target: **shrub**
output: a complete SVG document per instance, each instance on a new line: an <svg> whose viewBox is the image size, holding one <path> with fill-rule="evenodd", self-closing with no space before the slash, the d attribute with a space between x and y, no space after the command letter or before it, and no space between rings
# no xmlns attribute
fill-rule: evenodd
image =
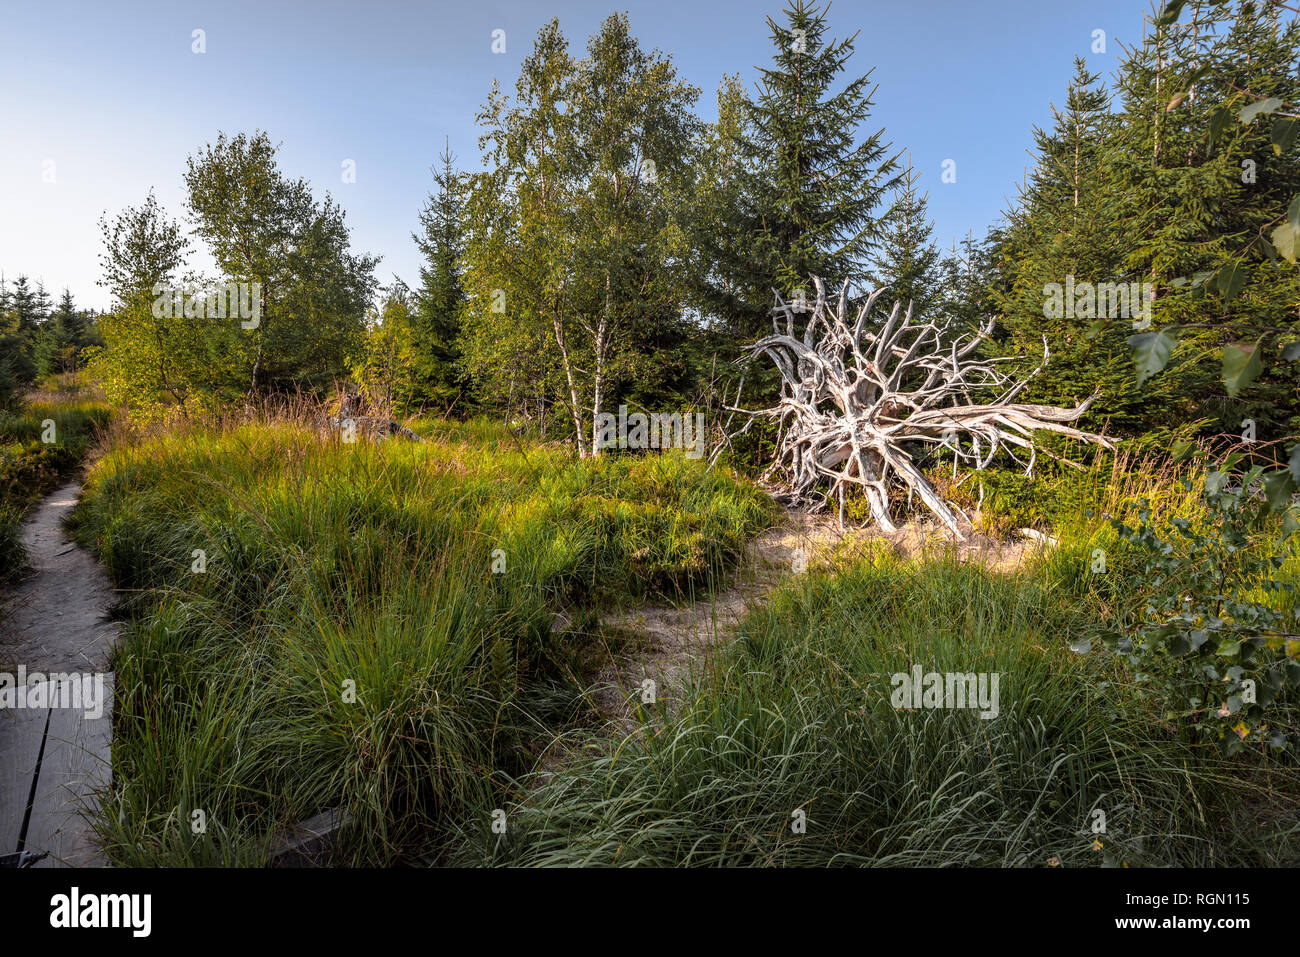
<svg viewBox="0 0 1300 957"><path fill-rule="evenodd" d="M1216 741L1230 754L1257 740L1279 750L1295 744L1289 703L1300 688L1300 616L1297 612L1297 587L1280 574L1295 549L1289 538L1296 522L1289 513L1280 521L1270 506L1258 466L1246 471L1238 486L1230 486L1227 471L1210 472L1203 485L1204 516L1199 520L1181 516L1158 516L1144 500L1133 526L1117 519L1114 524L1119 538L1137 556L1133 617L1126 626L1106 632L1106 638L1129 663L1138 686L1159 701L1169 719L1199 739Z"/></svg>

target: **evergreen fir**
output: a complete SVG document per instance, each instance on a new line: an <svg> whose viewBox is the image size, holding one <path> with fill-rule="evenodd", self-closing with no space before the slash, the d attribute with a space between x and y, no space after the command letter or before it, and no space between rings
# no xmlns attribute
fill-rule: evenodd
<svg viewBox="0 0 1300 957"><path fill-rule="evenodd" d="M914 318L930 317L942 298L938 250L932 241L933 225L928 216L928 197L918 191L916 174L910 160L895 190L894 201L886 217L880 247L868 277L872 288L887 286L889 291L883 297L886 303L900 302L905 310L911 304Z"/></svg>
<svg viewBox="0 0 1300 957"><path fill-rule="evenodd" d="M746 334L763 330L774 287L789 297L809 288L811 275L831 283L864 281L871 255L882 234L875 210L896 183L897 156L891 156L882 129L858 141L858 128L870 118L876 87L869 86L870 72L851 79L838 93L833 90L851 59L857 34L839 41L828 36L824 8L801 0L793 0L785 10L785 24L767 18L776 52L771 67L761 69L757 98L746 103L745 184L741 223L753 244L735 276L729 277L748 306L738 324Z"/></svg>
<svg viewBox="0 0 1300 957"><path fill-rule="evenodd" d="M441 166L433 169L436 191L430 194L420 215L421 231L413 236L424 258L420 271L421 284L415 298L415 310L411 320L415 333L412 345L415 386L413 397L431 402L439 410L447 409L462 391L463 375L459 367L459 348L460 312L465 296L461 282L459 262L462 253L461 204L461 178L454 166L454 157L447 145L440 156Z"/></svg>

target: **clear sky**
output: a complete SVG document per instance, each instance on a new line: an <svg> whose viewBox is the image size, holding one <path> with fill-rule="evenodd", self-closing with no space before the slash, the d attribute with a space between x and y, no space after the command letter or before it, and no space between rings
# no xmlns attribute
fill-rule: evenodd
<svg viewBox="0 0 1300 957"><path fill-rule="evenodd" d="M418 280L418 256L411 237L445 137L464 168L479 168L475 115L497 77L508 92L541 24L556 15L576 54L606 14L625 10L641 43L671 54L682 76L702 89L699 112L712 119L716 87L724 73L738 73L750 87L772 53L765 15L778 16L784 0L410 0L231 0L219 2L121 0L0 0L0 268L9 280L22 272L43 281L53 295L67 285L81 305L105 307L109 298L98 285L99 215L142 201L151 187L172 215L180 215L185 158L222 131L265 129L283 146L279 159L285 172L309 179L318 197L328 190L347 211L355 249L382 256L377 277ZM1061 103L1076 53L1109 78L1122 56L1118 41L1137 42L1149 0L834 0L827 18L835 38L860 31L851 70L874 68L879 88L869 132L883 125L895 146L909 151L929 197L937 242L944 248L971 229L981 235L1007 205L1026 167L1032 126L1051 123L1050 102ZM940 182L944 159L956 161L956 183ZM506 53L492 53L492 31L505 30ZM343 161L356 161L356 183L342 183ZM191 52L196 29L205 31L206 53ZM1095 29L1105 31L1105 53L1092 53Z"/></svg>

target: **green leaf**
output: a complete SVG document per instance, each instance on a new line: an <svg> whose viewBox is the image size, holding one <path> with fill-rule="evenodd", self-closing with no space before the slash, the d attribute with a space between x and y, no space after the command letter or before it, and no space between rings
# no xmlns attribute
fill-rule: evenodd
<svg viewBox="0 0 1300 957"><path fill-rule="evenodd" d="M1069 646L1070 650L1079 654L1088 654L1091 649L1091 640L1084 638L1072 641Z"/></svg>
<svg viewBox="0 0 1300 957"><path fill-rule="evenodd" d="M1230 396L1235 396L1257 378L1262 371L1258 344L1233 343L1225 346L1223 352L1223 378Z"/></svg>
<svg viewBox="0 0 1300 957"><path fill-rule="evenodd" d="M1242 123L1250 124L1261 113L1271 112L1281 106L1283 102L1280 98L1272 97L1266 99L1253 102L1243 107L1239 113L1239 118Z"/></svg>
<svg viewBox="0 0 1300 957"><path fill-rule="evenodd" d="M1300 231L1291 226L1289 222L1283 222L1272 232L1272 242L1279 254L1289 262L1293 264L1297 263L1297 246L1296 239Z"/></svg>
<svg viewBox="0 0 1300 957"><path fill-rule="evenodd" d="M1297 194L1292 200L1288 208L1288 222L1294 232L1300 234L1300 194Z"/></svg>
<svg viewBox="0 0 1300 957"><path fill-rule="evenodd" d="M1264 491L1270 507L1276 512L1283 511L1288 505L1292 494L1295 490L1296 484L1290 472L1286 470L1282 470L1267 475L1264 480Z"/></svg>
<svg viewBox="0 0 1300 957"><path fill-rule="evenodd" d="M1140 387L1146 379L1162 370L1167 364L1177 341L1174 337L1164 332L1147 332L1130 335L1126 341L1131 348L1138 375L1137 382Z"/></svg>
<svg viewBox="0 0 1300 957"><path fill-rule="evenodd" d="M1245 285L1247 272L1244 262L1232 261L1220 268L1215 277L1214 284L1224 299L1225 303L1229 301L1237 295Z"/></svg>
<svg viewBox="0 0 1300 957"><path fill-rule="evenodd" d="M1296 482L1300 484L1300 444L1292 448L1289 460L1289 468L1292 475Z"/></svg>
<svg viewBox="0 0 1300 957"><path fill-rule="evenodd" d="M1209 122L1209 142L1211 149L1231 121L1232 113L1228 108L1220 106L1212 112Z"/></svg>
<svg viewBox="0 0 1300 957"><path fill-rule="evenodd" d="M1286 346L1282 352L1282 358L1287 361L1294 361L1300 358L1300 340Z"/></svg>
<svg viewBox="0 0 1300 957"><path fill-rule="evenodd" d="M1276 117L1273 122L1271 137L1272 146L1276 155L1280 156L1292 146L1300 129L1300 119L1289 117Z"/></svg>
<svg viewBox="0 0 1300 957"><path fill-rule="evenodd" d="M1205 490L1207 495L1217 495L1224 487L1229 477L1227 471L1215 471L1207 474L1205 481Z"/></svg>
<svg viewBox="0 0 1300 957"><path fill-rule="evenodd" d="M1188 0L1167 0L1161 11L1157 14L1153 21L1156 26L1171 26L1177 22L1185 5Z"/></svg>
<svg viewBox="0 0 1300 957"><path fill-rule="evenodd" d="M1180 440L1173 443L1171 450L1172 461L1175 463L1180 463L1192 455L1195 451L1197 447L1193 442L1185 440Z"/></svg>

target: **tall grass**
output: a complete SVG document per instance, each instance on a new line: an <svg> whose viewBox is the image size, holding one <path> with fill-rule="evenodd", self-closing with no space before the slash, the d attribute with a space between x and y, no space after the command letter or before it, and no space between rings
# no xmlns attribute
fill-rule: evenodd
<svg viewBox="0 0 1300 957"><path fill-rule="evenodd" d="M576 461L561 451L518 444L486 426L426 442L342 443L292 421L187 430L117 447L96 464L77 515L78 533L95 547L126 597L132 619L118 653L114 788L103 804L99 828L113 858L123 864L244 863L264 860L277 830L329 807L345 806L355 823L345 844L346 861L375 864L440 854L448 829L497 806L501 783L527 771L539 744L579 714L585 700L578 661L588 636L551 630L561 608L707 589L774 513L765 496L733 477L675 455ZM197 810L206 826L200 834L192 826Z"/></svg>
<svg viewBox="0 0 1300 957"><path fill-rule="evenodd" d="M1001 574L942 551L903 560L882 546L840 555L834 568L794 578L747 614L734 641L699 659L682 698L645 708L637 731L614 737L589 722L586 662L600 636L576 623L624 601L705 596L774 513L769 501L746 483L676 455L575 460L566 451L523 442L493 423L415 423L426 443L345 443L318 435L304 419L185 427L147 439L125 437L94 469L76 521L124 590L131 621L118 658L115 781L98 823L115 861L128 864L263 863L283 827L335 805L352 813L341 860L369 864L420 861L490 864L1008 866L1300 864L1300 774L1291 753L1232 760L1179 736L1110 654L1072 652L1113 619L1132 614L1138 587L1110 523L1146 499L1159 514L1205 520L1199 497L1180 484L1196 467L1122 456L1059 479L1034 520L1061 540L1020 569ZM999 674L999 716L987 720L968 710L895 708L891 675L922 671ZM504 835L489 828L495 808L508 812ZM1107 574L1092 571L1097 548L1106 552Z"/></svg>
<svg viewBox="0 0 1300 957"><path fill-rule="evenodd" d="M1143 500L1159 515L1202 523L1208 518L1195 481L1203 464L1122 454L1057 478L1032 515L1013 515L1011 521L1050 528L1060 544L1033 555L1027 566L1001 575L943 549L905 560L882 547L844 551L833 569L787 585L742 623L737 642L697 670L697 683L681 711L647 710L641 730L557 773L522 781L505 837L480 828L463 836L463 862L522 865L986 865L1019 866L1300 864L1300 774L1294 754L1255 753L1235 761L1180 737L1136 686L1120 661L1101 650L1078 654L1105 624L1132 616L1139 588L1134 561L1118 542L1112 520L1130 519ZM999 673L1002 713L987 721L968 711L897 709L891 701L891 676L919 664L925 672ZM792 830L796 811L805 815L806 831ZM1095 572L1098 549L1105 556L1105 572ZM1294 560L1281 573L1295 576Z"/></svg>
<svg viewBox="0 0 1300 957"><path fill-rule="evenodd" d="M26 561L20 523L28 508L82 462L102 429L108 424L111 414L109 406L91 392L68 392L39 393L29 399L18 412L0 410L0 584L10 583L18 578Z"/></svg>
<svg viewBox="0 0 1300 957"><path fill-rule="evenodd" d="M564 770L520 785L532 797L511 808L505 837L480 829L466 833L461 861L521 865L868 865L872 866L1021 865L1253 864L1300 860L1294 813L1300 789L1293 764L1269 769L1269 781L1246 780L1215 757L1178 740L1134 698L1114 660L1071 653L1070 642L1095 627L1094 610L1055 591L1041 572L1000 575L942 554L907 562L880 550L845 569L793 582L747 618L734 645L700 674L696 691L679 714L649 711L641 730ZM898 709L891 702L891 676L919 664L925 672L1000 673L1000 715L987 721L971 711ZM1262 828L1241 811L1250 801L1274 802L1282 822ZM1093 833L1097 810L1105 813L1106 833ZM797 811L805 815L806 831L793 829Z"/></svg>

